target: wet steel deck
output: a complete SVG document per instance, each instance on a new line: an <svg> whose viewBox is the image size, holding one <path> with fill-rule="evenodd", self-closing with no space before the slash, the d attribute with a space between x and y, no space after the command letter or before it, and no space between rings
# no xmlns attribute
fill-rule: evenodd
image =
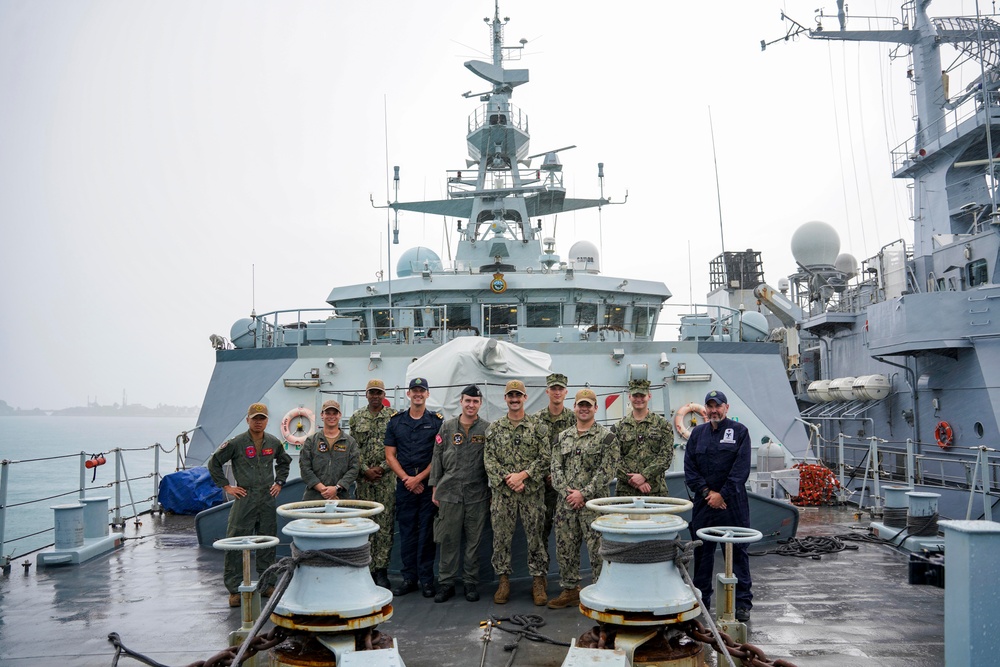
<svg viewBox="0 0 1000 667"><path fill-rule="evenodd" d="M229 609L221 580L222 553L198 547L191 517L146 517L138 533L129 525L125 536L135 536L120 549L80 565L36 570L33 556L27 572L16 562L10 574L0 579L0 664L10 667L58 664L63 667L111 665L114 653L106 635L116 631L128 647L167 665L184 665L206 659L226 647L228 633L240 626L239 609ZM800 666L938 667L944 663L943 589L907 584L907 557L883 546L862 544L859 550L825 556L819 561L770 555L753 558L755 605L749 629L750 639L772 658L785 657ZM407 667L468 667L478 665L482 654L480 622L489 615L540 614L547 622L541 633L570 642L593 624L573 609L551 610L531 605L529 579L514 580L511 602L500 607L492 603L493 584L482 586L482 600L469 604L460 593L448 603L437 604L414 593L394 600L395 616L379 628L395 637ZM798 536L844 534L855 524L852 513L844 509L803 510ZM522 641L513 666L561 666L566 648ZM487 649L486 666L505 666L511 655L502 649L512 638L496 631ZM556 578L549 578L549 595L558 593ZM141 663L122 658L122 665Z"/></svg>

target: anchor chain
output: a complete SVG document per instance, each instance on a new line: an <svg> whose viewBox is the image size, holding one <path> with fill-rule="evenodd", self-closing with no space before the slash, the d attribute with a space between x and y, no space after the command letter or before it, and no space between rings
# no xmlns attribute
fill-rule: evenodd
<svg viewBox="0 0 1000 667"><path fill-rule="evenodd" d="M192 663L186 667L231 667L235 665L242 665L246 660L260 652L266 651L284 641L288 635L285 629L275 625L268 633L258 635L243 643L246 647L238 663L234 662L242 646L232 647L219 653L205 661L200 661Z"/></svg>
<svg viewBox="0 0 1000 667"><path fill-rule="evenodd" d="M725 652L729 655L740 660L745 667L797 667L792 663L783 659L770 660L761 648L749 643L738 643L725 633L720 630L719 635L725 647ZM723 653L712 633L697 619L693 619L675 626L693 640L709 645L718 652Z"/></svg>
<svg viewBox="0 0 1000 667"><path fill-rule="evenodd" d="M284 641L288 635L286 630L279 626L274 626L268 633L258 635L245 642L246 648L242 657L238 662L234 662L241 647L235 646L220 652L206 660L197 661L189 664L185 667L230 667L241 665L248 659L260 652L268 650ZM152 667L166 667L166 666L142 654L127 648L122 642L118 633L111 632L108 636L108 640L115 646L115 654L112 661L112 667L116 667L122 654Z"/></svg>

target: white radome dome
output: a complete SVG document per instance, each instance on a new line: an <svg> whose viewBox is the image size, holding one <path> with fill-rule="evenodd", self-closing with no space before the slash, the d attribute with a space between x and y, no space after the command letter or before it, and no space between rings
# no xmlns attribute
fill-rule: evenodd
<svg viewBox="0 0 1000 667"><path fill-rule="evenodd" d="M797 263L804 267L833 266L838 256L840 249L840 241L838 233L830 224L820 221L810 221L800 226L793 234L791 240L791 251Z"/></svg>

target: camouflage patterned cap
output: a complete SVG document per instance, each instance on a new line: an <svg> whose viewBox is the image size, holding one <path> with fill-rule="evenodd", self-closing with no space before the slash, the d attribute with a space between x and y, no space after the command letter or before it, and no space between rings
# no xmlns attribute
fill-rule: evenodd
<svg viewBox="0 0 1000 667"><path fill-rule="evenodd" d="M546 378L546 385L549 387L558 386L564 388L568 386L568 380L566 375L559 373L551 373Z"/></svg>
<svg viewBox="0 0 1000 667"><path fill-rule="evenodd" d="M588 403L593 406L597 406L597 398L595 392L588 388L580 389L576 394L575 399L576 404L583 403Z"/></svg>
<svg viewBox="0 0 1000 667"><path fill-rule="evenodd" d="M629 395L635 395L639 394L644 395L649 395L650 381L641 379L633 379L629 381L628 387Z"/></svg>
<svg viewBox="0 0 1000 667"><path fill-rule="evenodd" d="M341 407L339 403L335 400L329 399L322 404L321 413L325 413L327 410L332 409L336 410L338 413L341 412Z"/></svg>
<svg viewBox="0 0 1000 667"><path fill-rule="evenodd" d="M526 390L525 386L523 382L519 380L511 380L506 384L504 393L506 395L515 392L520 393L526 395Z"/></svg>
<svg viewBox="0 0 1000 667"><path fill-rule="evenodd" d="M258 415L268 416L268 410L267 406L262 403L255 403L249 406L247 414L248 418L252 418Z"/></svg>
<svg viewBox="0 0 1000 667"><path fill-rule="evenodd" d="M379 379L372 379L367 382L366 388L366 392L372 390L385 391L385 385L383 381Z"/></svg>

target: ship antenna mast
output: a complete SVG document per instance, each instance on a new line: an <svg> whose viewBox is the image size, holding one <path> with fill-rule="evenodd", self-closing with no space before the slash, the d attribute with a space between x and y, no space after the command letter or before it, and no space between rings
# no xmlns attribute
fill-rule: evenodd
<svg viewBox="0 0 1000 667"><path fill-rule="evenodd" d="M987 126L986 137L988 161L988 173L990 177L990 186L991 221L997 220L997 203L996 199L997 181L995 169L995 158L992 143L992 132L989 126ZM976 0L976 32L978 45L981 53L983 51L982 20L979 5L979 0ZM985 58L979 58L981 82L982 89L985 95L987 81L985 63Z"/></svg>
<svg viewBox="0 0 1000 667"><path fill-rule="evenodd" d="M725 252L723 216L721 202L721 192L718 169L714 131L714 125L712 120L711 107L709 106L708 110L710 125L710 130L713 153L713 159L716 185L717 203L719 216L720 238L723 256Z"/></svg>
<svg viewBox="0 0 1000 667"><path fill-rule="evenodd" d="M390 221L389 212L387 209L387 235L386 239L387 247L387 261L386 270L389 314L391 319L392 297L392 293L391 276L392 272L391 257L391 245L394 243L398 244L398 210L394 210L395 221L394 230L390 230ZM388 201L388 168L389 164L388 149L387 106L387 102L385 94L383 98L384 136L385 158L387 181L386 187L387 191L386 196ZM395 192L394 201L398 201L399 166L394 166L394 186Z"/></svg>

